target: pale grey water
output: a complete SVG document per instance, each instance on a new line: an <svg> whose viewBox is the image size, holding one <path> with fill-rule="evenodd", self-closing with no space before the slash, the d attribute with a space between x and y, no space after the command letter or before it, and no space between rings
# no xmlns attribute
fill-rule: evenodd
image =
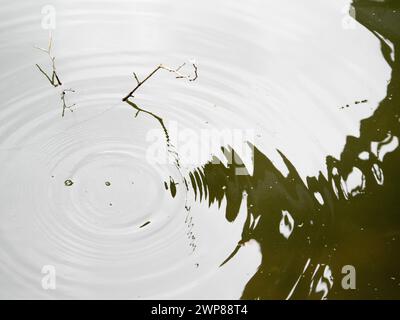
<svg viewBox="0 0 400 320"><path fill-rule="evenodd" d="M172 164L151 165L146 157L149 146L148 133L160 129L158 123L144 114L138 115L120 100L134 86L133 71L144 77L159 63L176 66L194 57L199 67L199 79L194 82L179 81L166 73L161 73L138 92L135 101L163 118L167 125L197 131L215 129L250 130L255 133L249 140L284 169L274 148L278 148L290 158L303 178L325 170L325 155L339 155L348 135L358 136L359 121L371 115L385 95L391 70L381 55L379 39L348 15L349 1L294 0L233 2L229 1L50 1L20 2L3 0L0 15L1 93L0 126L0 298L212 298L237 299L261 262L261 255L256 241L249 242L226 266L218 267L238 243L245 218L244 205L235 223L226 222L223 212L225 201L220 208L185 199L185 192L179 192L173 200L162 184L172 176L178 182L180 174ZM33 45L47 46L49 32L41 28L41 8L49 3L56 8L57 18L53 38L58 72L65 88L76 89L67 98L78 106L61 118L60 89L51 87L35 66L37 62L48 69L48 59ZM57 274L57 289L44 291L41 284L43 265L55 266ZM173 141L180 153L183 175L204 162L187 158L178 141ZM185 201L190 201L194 240L189 236ZM340 107L365 99L369 101L361 106L344 109ZM75 182L69 188L64 183L68 178Z"/></svg>

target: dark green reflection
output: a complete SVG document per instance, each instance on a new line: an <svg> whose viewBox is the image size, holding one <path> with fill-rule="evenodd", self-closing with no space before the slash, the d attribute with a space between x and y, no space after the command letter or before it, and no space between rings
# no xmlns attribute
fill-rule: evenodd
<svg viewBox="0 0 400 320"><path fill-rule="evenodd" d="M254 239L261 245L262 261L257 272L247 284L242 299L265 299L304 298L319 299L325 296L331 299L353 299L400 298L400 169L399 164L400 154L396 142L400 136L399 109L400 96L399 61L400 9L394 1L379 2L365 1L355 1L354 6L357 20L365 26L381 40L383 55L392 68L392 77L387 89L387 95L371 117L360 122L360 138L349 136L339 160L328 155L326 161L328 176L308 177L305 184L290 161L281 153L281 157L289 170L289 175L283 176L270 160L255 147L254 154L254 174L245 176L235 174L236 163L228 165L215 164L215 160L192 172L188 177L197 200L221 204L222 198L227 199L226 218L230 222L236 219L244 194L247 194L247 219L235 254L243 242ZM356 289L345 290L342 286L342 268L347 265L354 266L356 271ZM358 177L358 183L350 188L349 177ZM383 39L389 40L394 46L394 58L392 61L392 49ZM234 150L225 150L225 155L231 158L234 154ZM292 231L285 237L281 230Z"/></svg>

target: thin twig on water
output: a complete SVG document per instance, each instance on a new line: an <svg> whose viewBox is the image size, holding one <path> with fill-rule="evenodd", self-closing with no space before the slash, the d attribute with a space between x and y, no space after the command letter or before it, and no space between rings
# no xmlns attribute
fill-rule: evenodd
<svg viewBox="0 0 400 320"><path fill-rule="evenodd" d="M50 76L45 72L39 64L35 64L39 70L47 79L54 88L57 88L58 86L62 86L62 83L57 73L55 61L55 57L52 54L52 36L50 32L49 44L47 49L42 48L37 46L35 46L35 48L47 54L50 59L51 63L52 71ZM65 113L65 112L68 108L72 113L72 108L77 104L69 105L66 102L65 96L67 92L75 92L75 90L71 89L63 89L61 93L62 109L62 117L64 117Z"/></svg>
<svg viewBox="0 0 400 320"><path fill-rule="evenodd" d="M68 106L65 99L65 96L67 92L75 92L75 90L70 89L66 89L61 92L61 98L63 106L62 113L62 117L64 117L65 113L65 112L68 108L72 113L73 111L73 109L70 109L76 105L77 104L73 104L69 106Z"/></svg>
<svg viewBox="0 0 400 320"><path fill-rule="evenodd" d="M52 37L50 34L49 44L47 49L42 48L37 46L34 47L39 50L40 50L48 55L51 61L52 70L51 77L41 68L39 64L35 64L39 70L48 80L53 87L57 87L62 85L57 73L55 63L55 58L52 54L51 52L52 48Z"/></svg>
<svg viewBox="0 0 400 320"><path fill-rule="evenodd" d="M162 64L159 65L151 72L141 81L139 79L136 73L132 73L135 79L137 84L122 100L128 104L136 110L135 118L141 112L145 113L151 116L158 121L164 132L169 153L173 155L175 159L174 163L186 187L185 207L188 212L191 210L187 203L188 199L188 193L189 189L185 179L181 171L181 167L178 153L174 149L174 147L171 143L168 131L166 127L162 118L154 113L144 109L140 107L132 101L135 92L148 80L155 74L162 69L175 74L176 79L186 79L189 81L195 81L198 77L198 69L197 65L193 61L191 63L194 69L194 73L192 76L183 74L179 71L185 66L185 63L181 65L175 69L168 67Z"/></svg>
<svg viewBox="0 0 400 320"><path fill-rule="evenodd" d="M174 73L177 79L186 79L189 81L195 81L198 77L198 68L196 64L192 62L192 65L194 69L194 76L182 74L180 71L186 64L187 63L184 63L175 69L169 67L162 64L158 65L152 72L141 81L139 79L135 72L133 75L137 83L136 87L123 98L122 101L126 102L129 98L133 98L134 96L133 95L136 91L138 89L148 80L156 73L160 70L165 70L169 72Z"/></svg>
<svg viewBox="0 0 400 320"><path fill-rule="evenodd" d="M141 112L145 113L155 118L160 124L165 134L168 146L170 146L170 141L167 129L164 123L162 118L151 112L139 107L139 106L131 101L130 98L134 98L134 93L148 80L155 74L160 70L165 70L169 72L174 73L177 79L186 79L189 81L195 81L198 77L198 68L196 64L192 63L193 69L194 67L194 72L193 76L183 74L179 71L187 64L184 63L175 69L169 67L162 64L159 65L151 72L141 81L139 79L136 73L134 71L133 75L135 79L137 84L134 89L129 92L122 100L137 110L135 117Z"/></svg>

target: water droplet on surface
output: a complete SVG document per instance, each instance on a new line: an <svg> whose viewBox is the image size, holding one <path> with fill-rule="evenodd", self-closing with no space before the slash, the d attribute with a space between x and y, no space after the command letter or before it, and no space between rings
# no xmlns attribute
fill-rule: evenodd
<svg viewBox="0 0 400 320"><path fill-rule="evenodd" d="M71 186L75 183L71 180L70 179L66 180L65 180L64 184L66 185L64 186Z"/></svg>

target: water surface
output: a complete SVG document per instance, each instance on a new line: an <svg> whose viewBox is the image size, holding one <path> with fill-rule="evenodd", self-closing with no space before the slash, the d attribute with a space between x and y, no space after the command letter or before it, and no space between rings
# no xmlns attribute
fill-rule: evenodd
<svg viewBox="0 0 400 320"><path fill-rule="evenodd" d="M3 1L0 28L2 67L0 125L1 200L0 209L0 297L5 298L198 298L224 299L252 298L399 298L399 228L397 187L399 78L396 47L400 38L394 25L399 10L390 2L386 4L358 1L351 10L349 1L249 1L245 4L228 1L117 1L53 1L57 16L53 50L63 88L53 88L34 65L49 67L47 56L32 47L48 44L48 31L41 28L41 8L49 2L39 1L28 4ZM161 133L159 143L167 143L159 122L149 114L139 113L121 100L135 85L133 71L142 78L161 62L175 67L194 57L199 68L199 77L195 82L179 81L167 73L160 73L135 95L135 103L162 118L169 133L168 155L178 162L151 163L147 157L154 133ZM239 140L213 144L213 150L198 149L196 156L187 151L183 132L189 129L195 132L218 130L247 133ZM353 265L357 271L357 290L342 290L341 272L344 265ZM53 265L57 272L57 290L42 289L42 266ZM77 106L61 117L60 93L65 88L75 89L66 98ZM226 158L234 149L244 165L226 164ZM242 146L254 146L254 154L248 153ZM209 163L214 157L223 161L219 164ZM231 253L238 251L222 266Z"/></svg>

